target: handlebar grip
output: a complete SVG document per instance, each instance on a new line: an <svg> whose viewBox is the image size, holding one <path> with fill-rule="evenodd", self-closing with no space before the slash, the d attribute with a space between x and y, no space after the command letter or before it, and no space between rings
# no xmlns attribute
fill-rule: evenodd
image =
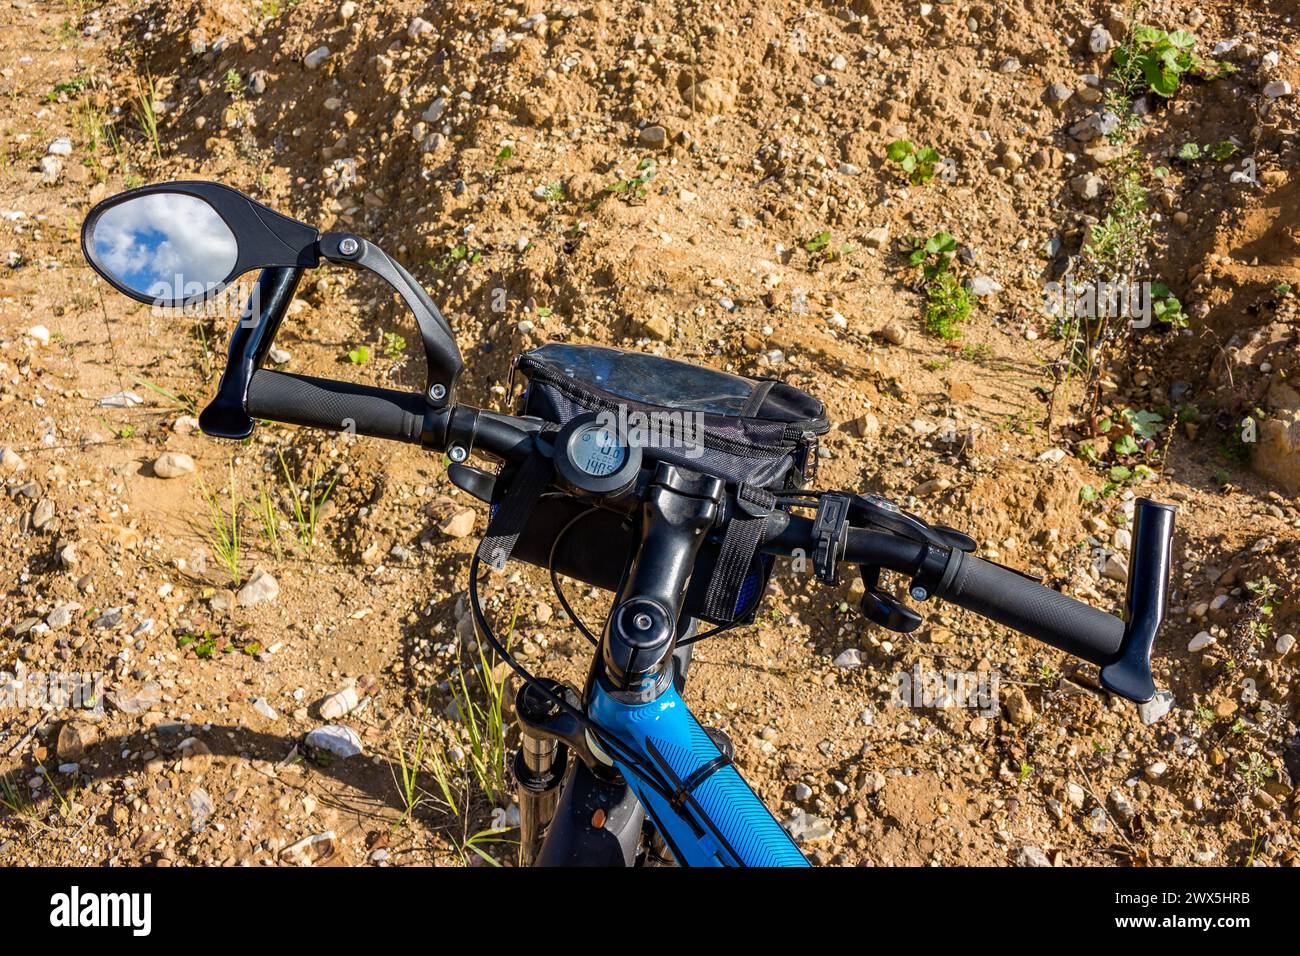
<svg viewBox="0 0 1300 956"><path fill-rule="evenodd" d="M245 406L249 415L297 425L347 432L420 444L427 405L420 394L279 372L263 369L254 373L250 382Z"/></svg>
<svg viewBox="0 0 1300 956"><path fill-rule="evenodd" d="M953 552L961 558L949 586L939 597L1095 664L1104 666L1114 660L1120 651L1126 627L1120 619L1074 599L1009 569L960 552Z"/></svg>

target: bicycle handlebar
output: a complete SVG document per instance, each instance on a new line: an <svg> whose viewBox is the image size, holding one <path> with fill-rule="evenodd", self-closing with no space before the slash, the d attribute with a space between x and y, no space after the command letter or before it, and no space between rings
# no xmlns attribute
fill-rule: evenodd
<svg viewBox="0 0 1300 956"><path fill-rule="evenodd" d="M1145 499L1137 500L1125 621L997 564L954 549L951 560L956 564L933 595L1102 667L1102 683L1111 690L1133 700L1149 700L1154 691L1149 664L1151 644L1163 619L1174 509ZM250 416L419 444L441 450L452 443L448 433L460 429L483 451L507 462L517 462L532 449L531 435L541 424L459 405L437 417L420 394L259 369L249 383L246 407ZM921 563L925 546L895 534L850 528L842 560L852 564L874 566L914 575ZM772 528L762 550L774 554L811 553L814 549L811 519L779 511L781 521Z"/></svg>

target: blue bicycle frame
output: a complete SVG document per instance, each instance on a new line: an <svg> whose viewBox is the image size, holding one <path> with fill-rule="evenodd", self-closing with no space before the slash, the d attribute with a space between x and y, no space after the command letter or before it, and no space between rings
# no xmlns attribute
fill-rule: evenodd
<svg viewBox="0 0 1300 956"><path fill-rule="evenodd" d="M595 722L660 771L678 793L672 804L632 767L617 759L612 760L651 818L679 864L689 866L809 866L808 861L775 818L705 732L671 683L655 700L630 705L617 701L598 683L591 690L588 713Z"/></svg>

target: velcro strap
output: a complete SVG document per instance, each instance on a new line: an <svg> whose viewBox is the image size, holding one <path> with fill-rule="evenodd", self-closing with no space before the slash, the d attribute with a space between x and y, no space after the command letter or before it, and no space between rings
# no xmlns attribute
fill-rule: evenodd
<svg viewBox="0 0 1300 956"><path fill-rule="evenodd" d="M497 571L503 570L539 499L553 479L554 469L553 459L539 451L534 451L519 466L488 524L484 538L479 542L477 557Z"/></svg>
<svg viewBox="0 0 1300 956"><path fill-rule="evenodd" d="M776 503L776 496L767 490L741 484L736 491L737 508L728 524L705 598L703 613L709 619L722 622L732 621L736 613L736 602L741 588L763 541L767 519Z"/></svg>

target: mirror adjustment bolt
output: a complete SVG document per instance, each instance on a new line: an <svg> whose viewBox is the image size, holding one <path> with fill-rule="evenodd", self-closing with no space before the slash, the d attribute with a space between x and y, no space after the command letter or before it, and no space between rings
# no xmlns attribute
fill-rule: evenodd
<svg viewBox="0 0 1300 956"><path fill-rule="evenodd" d="M339 243L339 250L342 255L349 256L355 255L360 250L360 243L355 237L348 236L341 239Z"/></svg>

